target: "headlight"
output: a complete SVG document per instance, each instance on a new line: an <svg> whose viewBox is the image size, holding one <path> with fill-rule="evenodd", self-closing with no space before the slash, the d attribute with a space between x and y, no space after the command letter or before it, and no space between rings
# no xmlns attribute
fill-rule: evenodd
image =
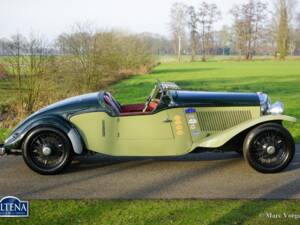
<svg viewBox="0 0 300 225"><path fill-rule="evenodd" d="M261 109L262 114L282 114L284 111L284 107L283 103L279 102L277 102L273 104L271 104L271 101L267 94L261 92L257 93L257 94L259 98Z"/></svg>
<svg viewBox="0 0 300 225"><path fill-rule="evenodd" d="M284 107L283 103L279 102L275 102L277 103L272 104L268 110L268 113L273 114L282 114L284 111Z"/></svg>
<svg viewBox="0 0 300 225"><path fill-rule="evenodd" d="M271 101L267 94L260 92L257 93L257 94L259 98L261 109L262 114L266 114L268 111L271 105Z"/></svg>

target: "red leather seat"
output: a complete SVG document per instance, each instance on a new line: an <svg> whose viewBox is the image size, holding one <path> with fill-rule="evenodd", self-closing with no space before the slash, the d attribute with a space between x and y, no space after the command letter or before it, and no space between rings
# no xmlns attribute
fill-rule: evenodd
<svg viewBox="0 0 300 225"><path fill-rule="evenodd" d="M146 112L143 112L144 106L144 104L122 106L109 94L111 93L105 93L103 98L104 98L105 103L118 115L124 116L139 115L143 115L148 114L155 110L157 107L159 103L159 100L155 100L153 101L149 104L147 109Z"/></svg>
<svg viewBox="0 0 300 225"><path fill-rule="evenodd" d="M149 112L151 112L157 108L158 104L157 102L151 102L148 107L146 111Z"/></svg>

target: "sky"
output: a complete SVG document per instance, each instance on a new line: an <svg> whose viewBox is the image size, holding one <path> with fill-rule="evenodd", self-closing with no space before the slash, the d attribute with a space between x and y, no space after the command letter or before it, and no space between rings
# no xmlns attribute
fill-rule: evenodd
<svg viewBox="0 0 300 225"><path fill-rule="evenodd" d="M73 24L78 23L83 23L87 22L102 29L120 29L132 32L149 32L156 33L168 36L169 32L168 24L171 5L175 2L180 2L196 6L202 1L200 0L0 0L0 6L1 10L0 17L0 38L4 37L8 37L18 32L28 37L32 33L41 35L51 40L58 36L60 33L70 31ZM217 4L222 12L222 18L216 26L221 27L222 25L231 23L231 17L228 12L234 4L245 2L248 0L205 0L208 2Z"/></svg>

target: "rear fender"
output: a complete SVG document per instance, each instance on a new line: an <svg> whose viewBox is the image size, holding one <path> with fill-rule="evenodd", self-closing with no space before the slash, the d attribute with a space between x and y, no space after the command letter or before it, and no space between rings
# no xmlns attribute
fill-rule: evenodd
<svg viewBox="0 0 300 225"><path fill-rule="evenodd" d="M297 120L296 118L284 115L268 115L266 116L262 116L256 119L247 121L228 129L214 135L208 137L204 139L198 143L194 143L193 148L193 149L198 148L217 148L221 147L233 138L242 132L252 127L254 127L261 124L269 122L282 121L286 121L295 123Z"/></svg>
<svg viewBox="0 0 300 225"><path fill-rule="evenodd" d="M66 134L69 138L71 142L73 149L76 154L82 154L84 148L82 139L75 127L72 126L68 121L63 118L59 116L53 115L49 116L47 116L36 118L38 119L33 119L27 122L20 127L11 134L11 135L6 141L4 145L6 149L10 150L15 149L21 149L21 147L23 140L27 135L30 131L38 127L42 127L44 126L48 127L52 127L60 130Z"/></svg>

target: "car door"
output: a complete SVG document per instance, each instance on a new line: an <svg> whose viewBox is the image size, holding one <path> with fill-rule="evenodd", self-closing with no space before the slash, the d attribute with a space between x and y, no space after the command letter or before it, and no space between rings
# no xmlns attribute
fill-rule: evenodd
<svg viewBox="0 0 300 225"><path fill-rule="evenodd" d="M173 149L174 143L174 136L171 125L172 120L169 117L167 111L162 111L155 114L140 115L128 116L120 116L117 120L117 127L118 131L117 134L119 154L123 155L146 156L174 155Z"/></svg>

